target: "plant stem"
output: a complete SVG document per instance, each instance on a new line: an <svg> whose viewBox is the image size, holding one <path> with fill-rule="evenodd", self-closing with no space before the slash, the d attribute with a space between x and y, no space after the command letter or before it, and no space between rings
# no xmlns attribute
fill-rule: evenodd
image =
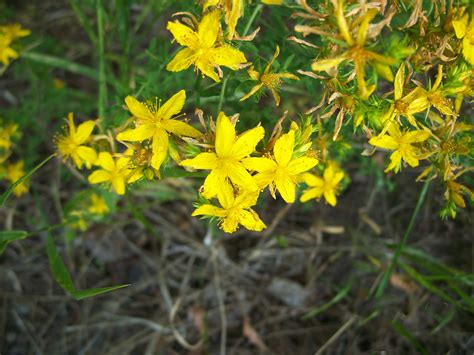
<svg viewBox="0 0 474 355"><path fill-rule="evenodd" d="M98 35L98 48L99 70L99 92L98 111L100 119L105 119L105 113L107 105L107 87L105 62L104 41L104 10L102 4L102 0L96 0L97 27Z"/></svg>
<svg viewBox="0 0 474 355"><path fill-rule="evenodd" d="M389 282L391 276L405 245L412 230L419 212L427 194L428 188L431 180L427 179L424 184L420 193L417 203L405 232L401 241L398 245L392 260L388 268L385 272L380 283L377 288L375 295L376 299L382 297L387 286Z"/></svg>

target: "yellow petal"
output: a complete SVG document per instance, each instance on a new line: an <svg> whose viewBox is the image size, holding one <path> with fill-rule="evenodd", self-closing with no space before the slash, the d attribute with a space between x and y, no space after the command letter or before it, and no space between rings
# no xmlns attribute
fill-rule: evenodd
<svg viewBox="0 0 474 355"><path fill-rule="evenodd" d="M277 167L276 163L271 159L263 157L250 157L242 160L242 162L245 168L250 171L255 171L259 172L266 171L274 171Z"/></svg>
<svg viewBox="0 0 474 355"><path fill-rule="evenodd" d="M277 189L284 200L285 202L289 203L293 203L295 200L295 189L296 185L287 174L278 174L275 178L275 184Z"/></svg>
<svg viewBox="0 0 474 355"><path fill-rule="evenodd" d="M323 189L320 187L316 187L314 188L310 188L305 190L300 198L300 201L304 203L312 199L315 199L321 197L323 193Z"/></svg>
<svg viewBox="0 0 474 355"><path fill-rule="evenodd" d="M236 136L235 129L230 120L225 114L224 112L220 112L217 118L216 127L215 148L216 152L219 157L226 157L230 155Z"/></svg>
<svg viewBox="0 0 474 355"><path fill-rule="evenodd" d="M319 177L309 173L306 173L302 175L303 180L308 186L315 187L320 187L324 185L324 180Z"/></svg>
<svg viewBox="0 0 474 355"><path fill-rule="evenodd" d="M208 59L212 64L220 66L224 66L237 71L239 65L248 62L243 52L230 46L226 44L221 45L221 46L210 49L208 53L207 52Z"/></svg>
<svg viewBox="0 0 474 355"><path fill-rule="evenodd" d="M243 12L243 0L232 0L231 2L232 6L231 10L226 12L226 22L228 26L228 39L231 40L233 39L235 33L235 29L237 24L238 19L242 16Z"/></svg>
<svg viewBox="0 0 474 355"><path fill-rule="evenodd" d="M196 68L201 71L202 74L211 78L216 82L220 82L220 79L218 74L215 69L214 65L208 59L204 58L199 58L195 63Z"/></svg>
<svg viewBox="0 0 474 355"><path fill-rule="evenodd" d="M385 172L387 172L391 170L394 170L396 174L399 170L400 166L402 157L399 151L395 151L391 154L390 159L390 163L385 170Z"/></svg>
<svg viewBox="0 0 474 355"><path fill-rule="evenodd" d="M403 63L399 68L397 72L395 77L394 88L394 96L395 100L398 100L402 97L405 78L405 66Z"/></svg>
<svg viewBox="0 0 474 355"><path fill-rule="evenodd" d="M377 14L377 10L373 9L371 9L364 15L357 34L357 43L359 46L363 46L365 44L368 27L370 22Z"/></svg>
<svg viewBox="0 0 474 355"><path fill-rule="evenodd" d="M219 186L219 191L217 195L218 200L222 207L227 210L232 208L235 202L234 194L234 190L233 186L229 183L224 183L223 185Z"/></svg>
<svg viewBox="0 0 474 355"><path fill-rule="evenodd" d="M302 156L298 158L291 161L288 165L288 170L291 175L295 175L300 174L309 170L318 164L318 160L314 158Z"/></svg>
<svg viewBox="0 0 474 355"><path fill-rule="evenodd" d="M466 33L468 21L468 14L466 13L461 19L457 19L452 21L452 24L455 31L456 37L459 39L464 37Z"/></svg>
<svg viewBox="0 0 474 355"><path fill-rule="evenodd" d="M408 106L408 111L411 115L412 114L425 111L430 105L430 104L426 96L422 96L417 98L410 102Z"/></svg>
<svg viewBox="0 0 474 355"><path fill-rule="evenodd" d="M417 167L419 164L419 162L416 156L416 151L413 147L409 146L411 147L406 148L401 154L404 161L405 161L412 167Z"/></svg>
<svg viewBox="0 0 474 355"><path fill-rule="evenodd" d="M377 136L373 137L369 140L369 144L373 145L374 146L386 149L397 149L398 145L398 144L392 137L387 135L382 135L384 136Z"/></svg>
<svg viewBox="0 0 474 355"><path fill-rule="evenodd" d="M408 143L422 142L429 138L430 134L427 132L423 130L416 130L414 131L410 131L405 134L404 134L403 138L405 138L403 140Z"/></svg>
<svg viewBox="0 0 474 355"><path fill-rule="evenodd" d="M338 26L341 34L348 45L352 46L354 43L354 41L351 36L349 31L349 27L347 23L346 19L344 15L344 0L337 0L337 3L335 0L335 7L336 5L335 13L337 21Z"/></svg>
<svg viewBox="0 0 474 355"><path fill-rule="evenodd" d="M374 62L372 65L376 71L381 77L390 82L393 82L394 78L394 77L389 65L383 64L378 62Z"/></svg>
<svg viewBox="0 0 474 355"><path fill-rule="evenodd" d="M154 116L153 115L150 111L147 106L140 102L135 98L131 96L128 96L125 98L125 102L129 110L133 115L135 117L141 120L153 120Z"/></svg>
<svg viewBox="0 0 474 355"><path fill-rule="evenodd" d="M204 16L199 24L198 29L198 34L200 45L207 48L211 48L215 44L220 28L220 15L221 17L220 11L215 10L209 13Z"/></svg>
<svg viewBox="0 0 474 355"><path fill-rule="evenodd" d="M311 67L313 71L326 71L333 68L337 67L341 62L345 60L345 58L341 56L341 57L332 58L319 60L312 63Z"/></svg>
<svg viewBox="0 0 474 355"><path fill-rule="evenodd" d="M79 145L83 143L88 140L94 128L95 124L95 122L91 120L89 120L84 122L77 127L77 131L75 133L75 140Z"/></svg>
<svg viewBox="0 0 474 355"><path fill-rule="evenodd" d="M248 211L242 210L239 216L239 224L240 224L245 228L252 231L261 231L266 228L266 226L256 213L252 210Z"/></svg>
<svg viewBox="0 0 474 355"><path fill-rule="evenodd" d="M88 180L89 183L92 184L102 183L103 182L110 181L111 177L111 175L108 171L100 169L93 172L89 175Z"/></svg>
<svg viewBox="0 0 474 355"><path fill-rule="evenodd" d="M192 213L192 216L196 216L203 215L207 216L224 217L226 213L223 209L217 207L209 204L205 204L200 206Z"/></svg>
<svg viewBox="0 0 474 355"><path fill-rule="evenodd" d="M240 100L241 101L243 101L247 99L256 93L256 92L260 90L264 84L262 83L260 83L256 85L250 90L250 92L243 96Z"/></svg>
<svg viewBox="0 0 474 355"><path fill-rule="evenodd" d="M154 169L159 170L167 155L169 143L168 135L165 130L157 130L153 137L152 150L153 153L151 161L151 165Z"/></svg>
<svg viewBox="0 0 474 355"><path fill-rule="evenodd" d="M188 137L197 138L202 135L201 134L198 130L186 123L182 121L174 120L166 120L162 122L162 126L169 132L179 136L183 136Z"/></svg>
<svg viewBox="0 0 474 355"><path fill-rule="evenodd" d="M463 40L463 55L467 62L474 66L474 22L471 22L471 26L472 28L470 31L470 35L465 36Z"/></svg>
<svg viewBox="0 0 474 355"><path fill-rule="evenodd" d="M178 72L186 69L194 63L198 57L197 57L196 53L193 49L185 48L178 52L172 60L167 64L166 69L172 72Z"/></svg>
<svg viewBox="0 0 474 355"><path fill-rule="evenodd" d="M279 166L287 166L291 159L293 152L294 148L295 136L295 132L292 130L278 138L274 146L273 150L275 158Z"/></svg>
<svg viewBox="0 0 474 355"><path fill-rule="evenodd" d="M209 170L214 169L217 165L217 157L215 153L201 153L192 159L187 159L180 162L180 166L191 167L197 169Z"/></svg>
<svg viewBox="0 0 474 355"><path fill-rule="evenodd" d="M198 48L199 42L198 35L190 28L180 23L174 22L168 22L167 28L172 34L175 39L180 45L193 48Z"/></svg>
<svg viewBox="0 0 474 355"><path fill-rule="evenodd" d="M186 98L186 93L184 89L175 94L168 100L162 105L160 107L158 111L156 112L155 117L165 120L169 119L173 116L179 113L182 109L184 105Z"/></svg>
<svg viewBox="0 0 474 355"><path fill-rule="evenodd" d="M136 128L127 130L118 134L117 136L117 140L122 141L142 141L150 138L154 135L156 130L156 126L152 124L142 124Z"/></svg>
<svg viewBox="0 0 474 355"><path fill-rule="evenodd" d="M233 164L229 164L226 168L226 172L230 180L235 184L248 190L253 191L258 189L257 184L254 179L247 171L242 164L238 163Z"/></svg>
<svg viewBox="0 0 474 355"><path fill-rule="evenodd" d="M277 90L274 88L270 88L271 93L274 98L276 106L279 106L280 102L280 97Z"/></svg>
<svg viewBox="0 0 474 355"><path fill-rule="evenodd" d="M77 153L82 160L86 162L90 165L95 164L95 163L97 159L97 154L95 150L93 148L85 146L79 146L77 149Z"/></svg>
<svg viewBox="0 0 474 355"><path fill-rule="evenodd" d="M227 233L231 233L235 232L238 228L239 218L238 220L238 215L234 214L230 214L229 216L225 217L220 225L221 229L225 232Z"/></svg>
<svg viewBox="0 0 474 355"><path fill-rule="evenodd" d="M230 183L227 181L226 174L220 169L213 169L210 173L206 178L204 182L202 194L205 198L209 199L214 197L218 195L219 191L224 185Z"/></svg>
<svg viewBox="0 0 474 355"><path fill-rule="evenodd" d="M125 193L125 184L124 177L122 176L117 176L112 179L112 185L115 192L119 195L124 195Z"/></svg>
<svg viewBox="0 0 474 355"><path fill-rule="evenodd" d="M336 197L334 191L334 190L330 189L332 190L325 190L324 193L324 197L325 199L330 205L334 207L335 206L337 202Z"/></svg>
<svg viewBox="0 0 474 355"><path fill-rule="evenodd" d="M110 153L108 152L103 152L99 153L98 158L95 163L95 165L97 165L108 171L113 171L115 168L115 163Z"/></svg>
<svg viewBox="0 0 474 355"><path fill-rule="evenodd" d="M265 132L263 126L258 126L254 128L246 131L239 136L233 145L231 149L230 155L235 159L239 160L249 155L254 152L256 146L264 136Z"/></svg>

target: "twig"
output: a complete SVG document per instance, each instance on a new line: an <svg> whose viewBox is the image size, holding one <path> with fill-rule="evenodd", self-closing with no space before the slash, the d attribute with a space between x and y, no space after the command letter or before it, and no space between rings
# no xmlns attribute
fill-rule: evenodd
<svg viewBox="0 0 474 355"><path fill-rule="evenodd" d="M343 334L357 319L357 315L354 315L335 333L331 337L319 350L315 352L315 355L319 355L323 354L325 350Z"/></svg>

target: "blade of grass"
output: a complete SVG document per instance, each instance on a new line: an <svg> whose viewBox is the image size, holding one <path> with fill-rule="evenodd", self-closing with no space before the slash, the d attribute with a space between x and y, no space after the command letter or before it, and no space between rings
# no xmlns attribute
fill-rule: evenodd
<svg viewBox="0 0 474 355"><path fill-rule="evenodd" d="M98 76L98 72L91 68L72 62L68 60L52 56L34 52L28 52L26 51L21 53L21 57L38 63L57 68L62 69L97 80Z"/></svg>
<svg viewBox="0 0 474 355"><path fill-rule="evenodd" d="M392 260L388 268L385 272L376 290L375 295L376 298L380 298L382 297L389 282L391 276L406 243L410 235L422 205L425 199L431 179L427 179L423 186L421 191L415 208L408 225L406 230L401 241L398 245Z"/></svg>
<svg viewBox="0 0 474 355"><path fill-rule="evenodd" d="M69 3L73 10L79 22L84 29L94 46L97 47L97 38L90 23L89 19L82 9L78 1L76 0L69 0Z"/></svg>
<svg viewBox="0 0 474 355"><path fill-rule="evenodd" d="M342 288L339 291L330 301L325 304L310 311L305 315L301 318L304 320L308 320L306 319L312 318L344 299L348 294L352 287L353 282L351 281L350 281Z"/></svg>
<svg viewBox="0 0 474 355"><path fill-rule="evenodd" d="M77 300L80 300L129 286L128 284L99 288L94 288L82 290L77 290L74 286L71 276L57 250L54 240L50 235L47 240L47 253L51 271L56 282L68 293Z"/></svg>
<svg viewBox="0 0 474 355"><path fill-rule="evenodd" d="M102 4L102 0L96 0L97 31L98 42L97 51L98 49L99 71L99 88L98 111L100 119L105 119L105 115L107 104L107 84L105 55L104 44L105 37L104 30L104 20L105 14L104 9Z"/></svg>
<svg viewBox="0 0 474 355"><path fill-rule="evenodd" d="M57 154L52 154L44 160L37 165L22 177L15 182L11 185L9 187L4 193L0 195L0 207L4 206L4 205L12 193L16 186L17 186L23 182L27 179L44 165L56 155Z"/></svg>
<svg viewBox="0 0 474 355"><path fill-rule="evenodd" d="M425 348L416 337L412 335L410 331L400 323L397 321L392 321L391 324L392 328L398 333L404 337L416 350L418 352L422 354L428 354L427 350Z"/></svg>

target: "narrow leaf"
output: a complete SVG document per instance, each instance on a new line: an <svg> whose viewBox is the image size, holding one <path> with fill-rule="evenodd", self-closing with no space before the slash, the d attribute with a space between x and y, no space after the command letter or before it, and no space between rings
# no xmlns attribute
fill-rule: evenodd
<svg viewBox="0 0 474 355"><path fill-rule="evenodd" d="M25 239L28 235L29 234L25 231L0 231L0 256L4 251L7 245L11 242L16 240Z"/></svg>

